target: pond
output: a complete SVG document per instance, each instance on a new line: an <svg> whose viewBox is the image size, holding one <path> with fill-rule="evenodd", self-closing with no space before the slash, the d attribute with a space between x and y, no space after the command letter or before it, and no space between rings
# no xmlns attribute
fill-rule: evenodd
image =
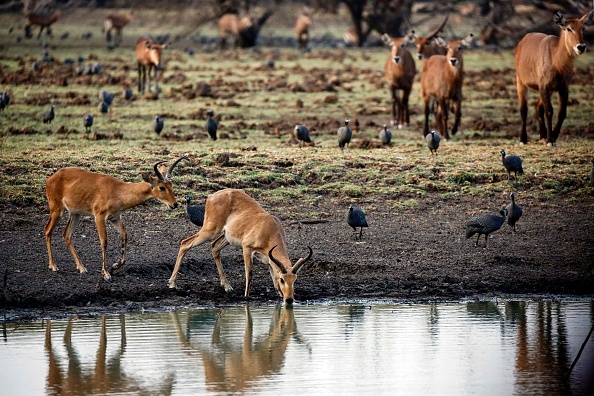
<svg viewBox="0 0 594 396"><path fill-rule="evenodd" d="M268 395L323 394L438 394L523 395L594 394L594 340L590 339L568 380L564 380L594 321L594 301L501 301L404 304L366 301L307 305L301 304L289 309L279 306L240 306L225 308L96 315L5 325L0 345L0 376L2 395L106 394L264 394Z"/></svg>

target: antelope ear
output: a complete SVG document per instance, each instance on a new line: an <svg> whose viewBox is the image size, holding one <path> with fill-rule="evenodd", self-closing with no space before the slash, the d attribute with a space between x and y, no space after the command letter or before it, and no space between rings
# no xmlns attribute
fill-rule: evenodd
<svg viewBox="0 0 594 396"><path fill-rule="evenodd" d="M382 41L387 45L392 46L392 41L390 37L387 33L384 33L381 37Z"/></svg>
<svg viewBox="0 0 594 396"><path fill-rule="evenodd" d="M142 179L146 182L150 183L152 185L154 180L153 179L153 174L150 172L142 172L141 175Z"/></svg>
<svg viewBox="0 0 594 396"><path fill-rule="evenodd" d="M583 24L583 25L588 26L593 24L594 22L594 9L587 14L582 17L581 20Z"/></svg>
<svg viewBox="0 0 594 396"><path fill-rule="evenodd" d="M562 27L562 28L566 26L566 20L564 15L557 11L555 11L553 16L553 20L558 26Z"/></svg>

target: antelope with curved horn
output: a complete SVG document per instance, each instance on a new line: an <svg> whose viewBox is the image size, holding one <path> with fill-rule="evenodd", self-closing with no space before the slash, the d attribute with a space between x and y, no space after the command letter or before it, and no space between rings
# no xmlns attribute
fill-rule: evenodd
<svg viewBox="0 0 594 396"><path fill-rule="evenodd" d="M113 264L112 269L117 269L124 265L126 252L127 235L121 215L126 210L137 206L153 198L157 199L174 209L178 206L170 179L173 170L180 161L188 158L184 156L175 161L163 176L158 167L165 161L160 161L154 165L155 177L147 173L142 174L144 182L132 183L127 183L107 175L91 172L77 168L62 168L46 180L46 194L49 206L50 216L45 227L45 232L49 261L49 268L54 271L58 270L53 258L51 246L51 238L52 232L66 209L69 215L67 224L64 230L63 236L80 272L87 272L79 258L72 243L72 234L82 214L90 214L94 216L102 250L102 275L106 281L112 280L110 273L106 268L106 255L107 237L106 222L109 221L118 231L121 237L121 258L117 263Z"/></svg>
<svg viewBox="0 0 594 396"><path fill-rule="evenodd" d="M572 68L576 57L586 51L586 45L583 39L584 26L591 25L594 21L594 9L580 18L572 19L566 19L562 13L554 12L553 21L562 29L559 37L538 33L527 33L517 46L515 54L516 82L522 122L520 141L525 144L527 140L526 122L527 114L527 89L538 91L540 96L536 108L541 140L546 138L546 144L555 145L563 122L566 116L569 93L569 86L572 75ZM551 95L554 91L559 93L560 105L557 123L553 128L552 123L553 109L551 101Z"/></svg>
<svg viewBox="0 0 594 396"><path fill-rule="evenodd" d="M157 72L161 62L162 50L166 48L166 44L155 44L152 39L145 37L140 37L137 41L135 49L136 57L138 65L138 89L139 93L144 93L146 84L147 76L148 74L148 91L151 92L151 72L154 68L155 90L157 94L159 92L157 76Z"/></svg>
<svg viewBox="0 0 594 396"><path fill-rule="evenodd" d="M286 238L284 230L279 220L265 211L255 200L241 190L235 189L225 189L212 194L207 198L203 226L198 233L182 241L180 247L174 269L169 281L169 288L175 288L177 275L183 258L191 248L210 241L211 251L218 270L221 284L227 292L233 290L226 277L221 261L220 251L229 244L243 249L246 282L245 291L245 298L249 296L252 277L252 266L254 258L269 266L270 273L277 293L282 296L285 303L289 305L294 302L294 285L298 273L313 254L310 247L308 257L299 259L293 267L287 253Z"/></svg>
<svg viewBox="0 0 594 396"><path fill-rule="evenodd" d="M391 38L386 34L382 35L382 40L387 44L391 46L391 53L387 58L384 65L384 73L391 94L392 122L393 126L401 127L410 123L409 108L408 104L410 93L412 89L414 78L416 74L416 66L413 58L411 54L405 47L414 34L414 32L405 37ZM400 89L402 92L402 96L397 95Z"/></svg>
<svg viewBox="0 0 594 396"><path fill-rule="evenodd" d="M429 35L427 36L415 36L415 40L417 44L417 56L419 60L426 60L434 55L446 55L448 49L439 44L434 42L438 35L443 29L448 21L449 13L444 19L440 26Z"/></svg>
<svg viewBox="0 0 594 396"><path fill-rule="evenodd" d="M31 32L31 26L39 26L40 28L37 38L39 39L44 29L46 29L47 36L51 36L51 25L55 23L60 17L60 12L56 11L50 14L43 12L35 12L25 11L25 16L27 20L27 23L25 27L25 36L29 38L32 37Z"/></svg>

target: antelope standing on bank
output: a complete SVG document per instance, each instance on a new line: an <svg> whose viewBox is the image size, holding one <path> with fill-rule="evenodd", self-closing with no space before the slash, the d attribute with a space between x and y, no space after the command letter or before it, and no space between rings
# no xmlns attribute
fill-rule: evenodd
<svg viewBox="0 0 594 396"><path fill-rule="evenodd" d="M221 39L221 50L226 48L227 39L230 35L234 41L234 47L239 47L239 36L240 32L249 28L252 26L253 22L252 18L248 15L249 16L241 16L236 14L228 13L223 15L219 18L218 23L219 31Z"/></svg>
<svg viewBox="0 0 594 396"><path fill-rule="evenodd" d="M111 280L111 275L106 266L106 257L107 235L106 224L108 220L118 231L122 239L120 260L111 267L115 270L124 265L126 252L127 235L121 215L126 210L137 206L153 198L160 200L171 208L176 208L178 204L173 193L173 188L170 178L173 170L179 161L186 158L185 156L176 160L163 175L158 168L164 161L159 162L154 165L155 177L147 173L142 175L145 181L136 183L127 183L107 175L91 172L77 168L62 168L46 180L46 194L49 206L50 216L45 227L45 232L49 261L49 267L53 272L58 270L53 258L51 246L51 238L52 232L65 210L68 211L68 221L63 234L66 243L76 263L78 270L82 273L87 271L75 251L72 241L72 234L82 214L90 214L94 216L102 250L102 275L106 281Z"/></svg>
<svg viewBox="0 0 594 396"><path fill-rule="evenodd" d="M106 40L109 44L112 40L112 30L115 31L115 35L113 37L113 42L115 46L119 46L122 41L122 33L123 29L131 20L133 16L132 10L123 15L113 14L108 14L104 21L104 27L106 34Z"/></svg>
<svg viewBox="0 0 594 396"><path fill-rule="evenodd" d="M144 93L145 91L147 77L148 75L148 91L151 92L151 72L154 68L155 92L158 93L158 86L157 71L161 63L162 51L166 46L166 44L155 44L149 37L140 37L137 41L135 49L136 57L138 65L138 89L139 93Z"/></svg>
<svg viewBox="0 0 594 396"><path fill-rule="evenodd" d="M392 120L392 124L399 128L410 123L409 107L408 103L413 84L414 78L416 74L416 66L413 58L411 54L405 47L409 43L410 36L405 37L391 38L386 34L381 37L385 43L391 46L391 53L387 58L384 65L384 75L388 83L391 96ZM398 91L403 91L400 98Z"/></svg>
<svg viewBox="0 0 594 396"><path fill-rule="evenodd" d="M586 51L586 45L583 39L584 26L591 25L594 21L594 10L576 19L566 19L564 15L558 12L554 13L553 20L561 29L560 37L540 33L527 33L516 47L515 57L516 79L522 126L520 139L521 143L527 143L526 121L527 115L527 89L539 91L539 100L536 106L536 111L541 139L546 139L546 144L555 145L563 122L566 116L569 93L569 86L572 75L572 68L576 57ZM556 126L552 126L553 107L551 101L552 92L559 92L560 106Z"/></svg>
<svg viewBox="0 0 594 396"><path fill-rule="evenodd" d="M45 12L32 12L26 11L25 16L27 20L27 23L25 27L25 36L29 38L31 37L31 26L39 26L40 28L37 38L40 38L43 30L46 29L47 36L51 36L51 25L55 23L60 17L60 13L56 11L50 14Z"/></svg>
<svg viewBox="0 0 594 396"><path fill-rule="evenodd" d="M308 43L309 39L309 28L312 22L311 16L303 14L297 18L295 26L295 30L298 44L298 48L303 50L307 48Z"/></svg>
<svg viewBox="0 0 594 396"><path fill-rule="evenodd" d="M207 198L203 226L198 233L182 241L180 247L174 269L169 281L169 288L175 288L177 275L183 258L192 247L201 245L206 242L210 242L211 250L219 275L221 284L227 292L233 290L227 279L222 265L220 252L224 247L231 245L243 249L246 282L245 291L245 298L249 296L252 277L252 268L254 258L269 266L270 273L277 293L281 296L286 304L292 304L294 300L294 285L298 273L313 254L310 247L308 257L299 259L293 267L288 256L285 232L279 220L265 211L256 201L241 190L235 189L224 189L212 194Z"/></svg>

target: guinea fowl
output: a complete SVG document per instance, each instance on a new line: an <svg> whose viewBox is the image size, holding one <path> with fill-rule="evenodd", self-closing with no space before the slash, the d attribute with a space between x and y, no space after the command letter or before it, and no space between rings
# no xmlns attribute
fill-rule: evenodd
<svg viewBox="0 0 594 396"><path fill-rule="evenodd" d="M481 235L485 235L485 247L488 247L488 235L495 231L499 230L506 220L507 210L503 209L498 213L502 216L495 214L487 214L473 217L466 222L466 237L467 239L478 233L477 241L474 246L477 246Z"/></svg>
<svg viewBox="0 0 594 396"><path fill-rule="evenodd" d="M190 205L191 201L190 196L185 196L186 204L185 210L191 222L197 226L202 227L204 219L205 211L205 205Z"/></svg>
<svg viewBox="0 0 594 396"><path fill-rule="evenodd" d="M53 120L55 116L54 110L55 106L56 105L51 105L50 110L46 110L43 114L43 123L51 123Z"/></svg>
<svg viewBox="0 0 594 396"><path fill-rule="evenodd" d="M123 92L124 99L127 100L131 100L133 95L133 93L132 89L128 88L126 88Z"/></svg>
<svg viewBox="0 0 594 396"><path fill-rule="evenodd" d="M521 157L514 155L506 155L506 152L503 150L501 150L502 162L507 171L508 175L508 180L510 180L511 172L514 172L515 180L517 180L517 173L523 174L522 162Z"/></svg>
<svg viewBox="0 0 594 396"><path fill-rule="evenodd" d="M357 230L356 227L360 227L360 231L358 236L358 240L362 238L362 231L364 227L368 227L368 225L365 217L365 213L360 209L356 208L351 204L347 217L347 221L348 225L352 227L356 233ZM357 239L357 234L355 234L355 239Z"/></svg>
<svg viewBox="0 0 594 396"><path fill-rule="evenodd" d="M205 124L205 128L207 131L210 137L213 141L217 141L217 133L218 125L217 121L213 117L214 113L211 109L207 110L207 118Z"/></svg>
<svg viewBox="0 0 594 396"><path fill-rule="evenodd" d="M91 127L93 124L93 116L90 114L85 114L83 117L83 124L85 128L85 132L87 133L91 132Z"/></svg>
<svg viewBox="0 0 594 396"><path fill-rule="evenodd" d="M391 131L387 129L387 125L383 125L383 129L379 131L379 138L384 145L389 145L391 142L392 135Z"/></svg>
<svg viewBox="0 0 594 396"><path fill-rule="evenodd" d="M350 142L352 137L352 131L350 127L348 126L349 122L348 118L343 122L345 122L345 126L339 128L337 132L338 139L340 150L344 150L345 145L347 145L347 147Z"/></svg>
<svg viewBox="0 0 594 396"><path fill-rule="evenodd" d="M431 153L436 155L437 157L437 151L439 147L441 138L439 134L433 130L430 133L425 136L425 139L427 143L428 148L429 148Z"/></svg>
<svg viewBox="0 0 594 396"><path fill-rule="evenodd" d="M99 94L99 98L110 106L113 102L115 95L110 93L105 90L101 90Z"/></svg>
<svg viewBox="0 0 594 396"><path fill-rule="evenodd" d="M299 143L301 148L305 143L310 143L311 141L309 134L309 129L304 125L296 125L294 129L294 136L297 140Z"/></svg>
<svg viewBox="0 0 594 396"><path fill-rule="evenodd" d="M515 194L512 192L510 195L512 202L506 206L508 224L513 228L513 232L517 231L515 225L522 215L522 209L515 201Z"/></svg>
<svg viewBox="0 0 594 396"><path fill-rule="evenodd" d="M103 101L98 105L98 109L101 113L105 114L107 113L109 109L109 105L105 102Z"/></svg>
<svg viewBox="0 0 594 396"><path fill-rule="evenodd" d="M154 130L157 134L158 135L160 134L164 127L164 121L162 117L156 116L154 119L154 124L153 122Z"/></svg>

